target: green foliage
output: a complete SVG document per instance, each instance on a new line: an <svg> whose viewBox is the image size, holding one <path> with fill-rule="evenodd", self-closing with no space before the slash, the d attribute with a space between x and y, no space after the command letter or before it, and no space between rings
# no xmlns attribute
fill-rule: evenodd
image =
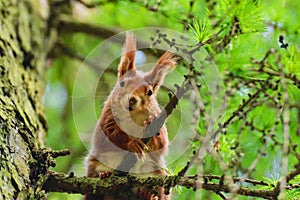
<svg viewBox="0 0 300 200"><path fill-rule="evenodd" d="M210 24L207 20L197 21L194 20L191 26L190 24L189 26L193 32L195 36L196 41L201 43L209 39L212 35L210 29L211 29Z"/></svg>

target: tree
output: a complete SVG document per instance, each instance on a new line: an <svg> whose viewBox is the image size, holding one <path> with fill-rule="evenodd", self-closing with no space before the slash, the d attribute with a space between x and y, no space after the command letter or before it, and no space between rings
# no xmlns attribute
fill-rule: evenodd
<svg viewBox="0 0 300 200"><path fill-rule="evenodd" d="M299 65L299 2L274 0L270 6L265 2L249 0L189 1L84 1L80 0L70 1L57 0L45 1L25 1L1 1L1 21L2 27L0 36L1 74L1 149L1 199L15 199L46 198L45 193L49 193L48 199L66 198L71 195L50 192L66 192L83 194L87 192L115 192L109 186L114 185L123 198L128 199L125 191L133 185L163 185L167 188L173 187L173 199L230 199L234 198L247 199L251 196L269 199L299 199L299 176L300 172L299 135L300 70ZM170 137L175 143L168 158L170 175L165 179L154 177L144 179L131 176L115 176L102 180L84 178L82 157L87 154L87 148L82 144L88 144L90 135L94 125L93 118L96 114L88 111L95 108L98 116L101 111L101 105L112 88L116 73L115 62L107 68L99 83L96 75L101 65L96 58L101 56L95 50L90 54L93 47L103 40L125 30L153 25L176 30L189 36L189 46L184 46L183 38L176 38L162 31L143 36L138 42L152 41L153 48L143 50L148 57L159 56L160 51L155 50L155 45L165 45L176 49L179 55L186 59L179 60L176 71L166 79L166 86L159 97L162 106L174 101L174 93L183 88L182 82L189 82L189 91L179 100L179 104L167 121ZM118 55L122 38L114 37L108 51L113 55ZM218 72L221 83L215 87L208 74ZM84 93L91 84L96 88L97 95ZM184 153L176 152L176 148L182 150L176 138L183 142ZM212 114L217 105L221 106L216 115ZM50 167L55 165L54 157L57 164L53 171ZM50 68L46 67L47 63L51 63ZM87 71L81 71L83 65ZM45 87L47 92L43 98ZM169 100L167 93L171 93Z"/></svg>
<svg viewBox="0 0 300 200"><path fill-rule="evenodd" d="M45 82L45 58L47 53L47 49L44 45L47 41L45 36L47 35L46 19L41 16L38 9L38 3L30 3L26 1L1 1L1 40L0 44L1 60L1 92L0 96L1 100L1 157L0 162L1 170L1 186L0 199L22 199L39 198L40 193L34 185L37 186L39 180L38 175L46 173L47 167L47 159L42 156L43 138L47 131L47 127L42 100Z"/></svg>

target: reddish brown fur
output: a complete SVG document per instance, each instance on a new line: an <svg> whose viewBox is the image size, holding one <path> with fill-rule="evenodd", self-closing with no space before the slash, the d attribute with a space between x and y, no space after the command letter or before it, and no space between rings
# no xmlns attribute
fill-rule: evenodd
<svg viewBox="0 0 300 200"><path fill-rule="evenodd" d="M111 93L106 102L101 116L96 126L93 137L93 146L86 160L87 170L87 176L104 178L110 175L114 168L114 160L119 161L113 155L109 161L109 167L102 159L107 159L108 152L114 155L121 155L122 150L129 151L137 154L138 158L145 158L146 153L149 160L145 160L145 167L141 161L141 169L150 165L152 175L167 175L163 168L152 166L151 161L163 167L164 165L164 157L168 149L168 134L165 126L162 127L159 135L155 136L145 145L141 139L145 125L150 122L152 118L157 116L160 112L156 98L156 94L163 81L164 77L167 72L168 66L175 66L175 60L172 53L166 52L158 61L153 70L145 75L140 75L135 66L134 62L136 47L135 37L131 34L127 34L126 40L123 51L124 53L121 59L118 70L119 72L118 77L119 81ZM164 195L163 188L159 188L159 196L152 195L146 188L139 188L136 199L147 200L166 200L170 199L170 195ZM102 199L113 200L114 198L110 195L104 196L86 195L84 199ZM137 126L136 129L131 127Z"/></svg>

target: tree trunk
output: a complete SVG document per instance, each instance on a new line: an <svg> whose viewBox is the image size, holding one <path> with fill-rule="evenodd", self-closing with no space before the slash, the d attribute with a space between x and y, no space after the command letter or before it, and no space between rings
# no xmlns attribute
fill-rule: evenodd
<svg viewBox="0 0 300 200"><path fill-rule="evenodd" d="M0 77L1 75L0 83L1 87L0 92L0 193L0 199L42 199L42 194L38 188L39 179L38 175L45 173L47 166L46 159L42 158L47 154L42 154L42 141L47 129L43 110L42 101L44 86L45 64L46 50L45 46L46 24L45 13L46 15L46 7L42 7L41 1L37 0L0 0Z"/></svg>

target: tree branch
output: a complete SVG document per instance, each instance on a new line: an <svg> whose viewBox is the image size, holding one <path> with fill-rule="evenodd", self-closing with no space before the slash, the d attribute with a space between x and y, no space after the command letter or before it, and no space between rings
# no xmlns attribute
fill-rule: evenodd
<svg viewBox="0 0 300 200"><path fill-rule="evenodd" d="M43 189L47 192L62 192L86 194L89 193L100 194L114 194L115 197L122 197L133 194L132 193L131 189L136 187L155 186L165 186L169 185L176 186L174 185L182 186L188 188L209 190L218 193L222 192L224 193L228 193L231 191L230 187L235 187L238 185L230 185L226 183L226 177L224 182L220 183L215 183L211 181L216 177L220 178L220 176L208 175L204 175L203 179L199 180L197 176L186 177L172 176L163 177L163 176L148 177L144 178L132 176L121 177L113 176L105 179L81 177L71 177L61 174L49 171L48 173L48 177L43 186ZM246 196L258 197L268 199L272 199L274 191L272 190L264 190L254 189L247 187L241 187L237 190L237 194L241 195ZM265 183L257 181L249 181L260 185ZM240 184L239 182L240 178L234 178L236 184ZM122 192L119 191L124 191L124 195Z"/></svg>
<svg viewBox="0 0 300 200"><path fill-rule="evenodd" d="M105 4L108 3L108 2L97 1L93 1L89 3L87 3L82 0L77 0L75 1L83 5L88 8L94 8ZM114 2L116 1L110 0L109 2Z"/></svg>
<svg viewBox="0 0 300 200"><path fill-rule="evenodd" d="M58 30L63 32L70 33L74 33L79 32L87 34L92 36L104 38L109 38L114 35L115 35L122 31L120 30L110 29L94 25L77 21L75 21L72 17L66 16L60 16L59 21ZM123 39L118 37L119 40L115 42L122 43L123 43L123 40L120 39Z"/></svg>
<svg viewBox="0 0 300 200"><path fill-rule="evenodd" d="M95 61L87 59L88 57L83 55L79 53L67 46L62 43L58 42L55 47L51 53L50 57L54 57L64 55L74 59L78 60L78 61L88 65L92 69L96 72L102 72L104 71L115 75L117 74L117 70L106 68L99 63L96 63Z"/></svg>

